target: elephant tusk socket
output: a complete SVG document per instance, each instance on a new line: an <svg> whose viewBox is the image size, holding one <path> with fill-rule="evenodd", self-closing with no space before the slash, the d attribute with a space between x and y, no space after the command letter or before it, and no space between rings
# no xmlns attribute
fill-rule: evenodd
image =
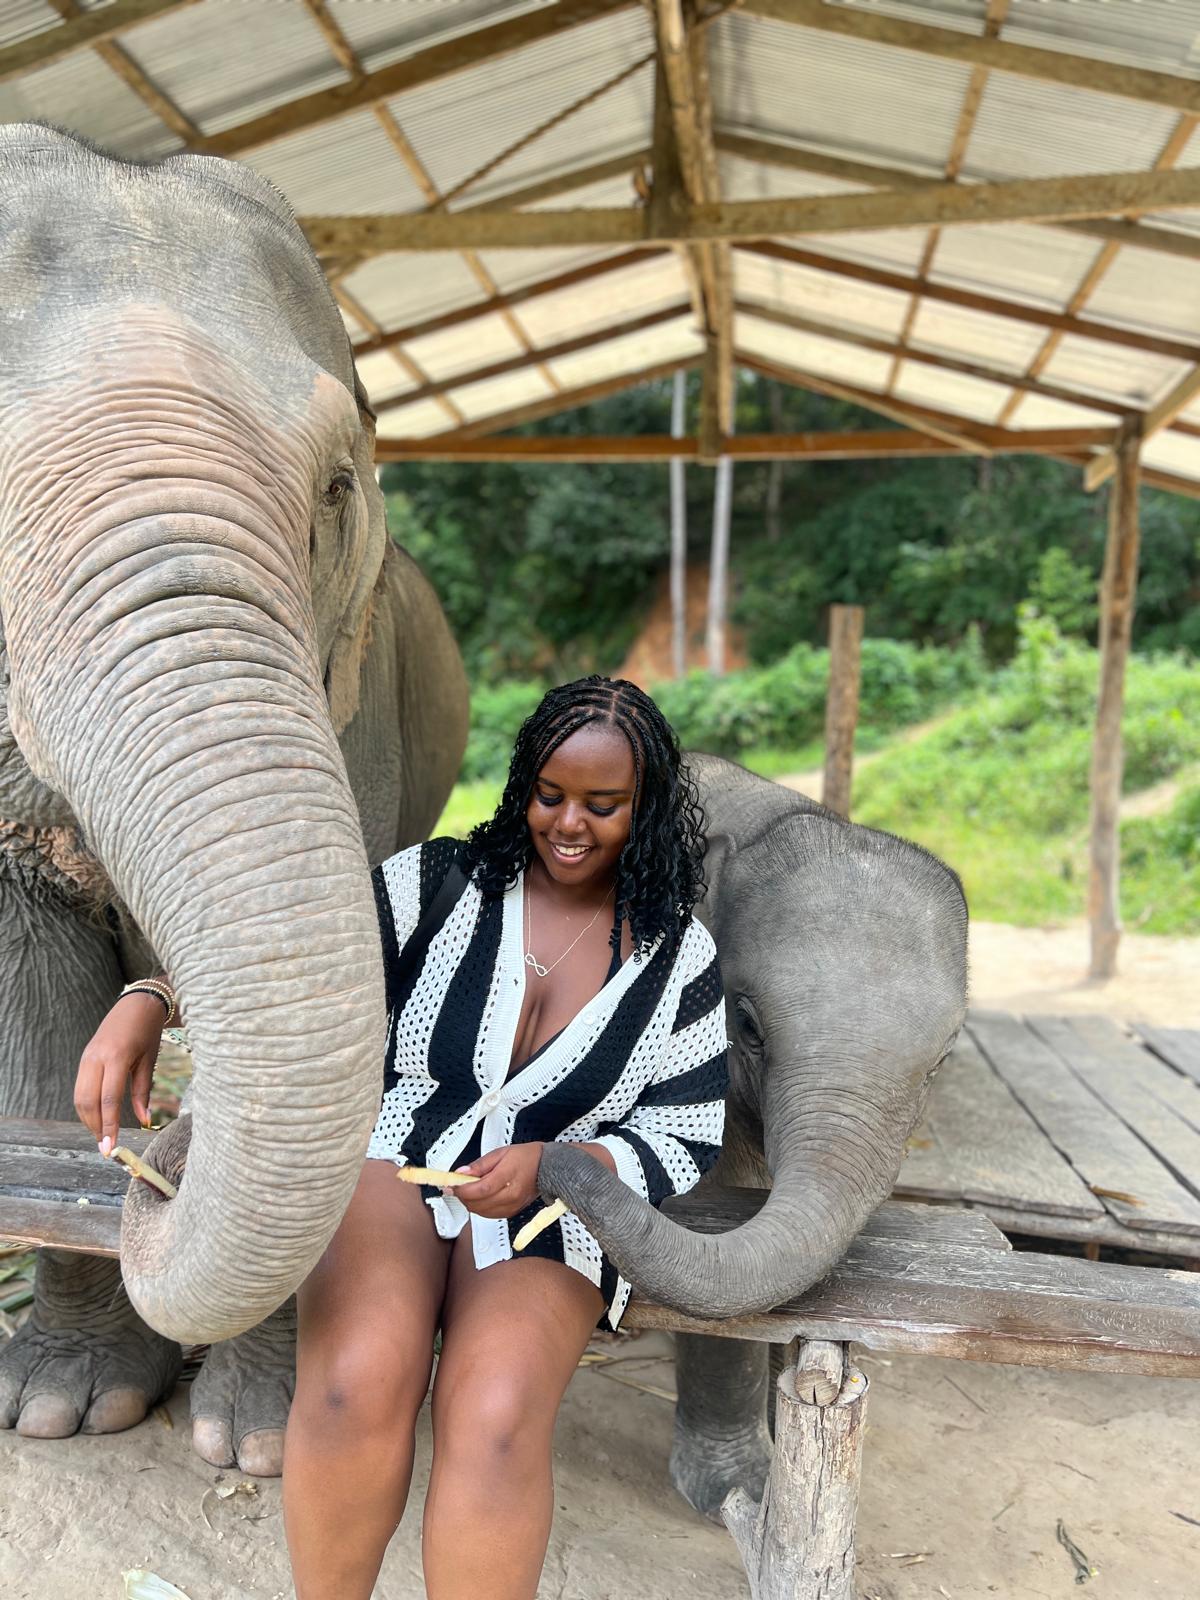
<svg viewBox="0 0 1200 1600"><path fill-rule="evenodd" d="M404 1182L442 1187L453 1187L478 1182L478 1178L473 1175L414 1166L405 1166L397 1169L396 1176Z"/></svg>
<svg viewBox="0 0 1200 1600"><path fill-rule="evenodd" d="M568 1208L562 1200L556 1200L551 1204L542 1208L532 1219L519 1230L512 1242L513 1251L520 1251L527 1247L538 1235L567 1213Z"/></svg>
<svg viewBox="0 0 1200 1600"><path fill-rule="evenodd" d="M135 1178L140 1179L156 1189L168 1198L176 1198L177 1188L158 1172L147 1164L144 1160L126 1147L116 1146L111 1153L112 1158L121 1162Z"/></svg>

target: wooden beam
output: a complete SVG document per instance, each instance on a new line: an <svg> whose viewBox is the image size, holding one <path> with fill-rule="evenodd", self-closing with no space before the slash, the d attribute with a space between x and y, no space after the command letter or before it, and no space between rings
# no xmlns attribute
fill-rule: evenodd
<svg viewBox="0 0 1200 1600"><path fill-rule="evenodd" d="M1200 362L1200 346L1053 311L989 294L962 289L932 279L922 286L922 294L929 299L1102 343L1112 344L1194 364ZM912 276L858 262L831 257L796 246L775 242L765 242L746 247L752 254L825 273L908 293L918 286L918 280Z"/></svg>
<svg viewBox="0 0 1200 1600"><path fill-rule="evenodd" d="M851 347L863 349L887 356L902 355L903 359L941 371L960 374L1005 387L1018 387L1027 392L1064 403L1111 413L1123 417L1139 414L1135 408L1105 397L1097 397L1086 391L1070 389L1036 379L1026 379L1015 374L916 346L903 347L886 339L751 301L737 300L734 308L739 314Z"/></svg>
<svg viewBox="0 0 1200 1600"><path fill-rule="evenodd" d="M1091 772L1091 834L1088 902L1091 955L1089 977L1104 980L1114 975L1121 928L1119 913L1119 828L1123 756L1121 726L1125 677L1136 589L1139 542L1138 495L1140 437L1136 426L1123 426L1117 446L1116 482L1109 503L1109 521L1101 595L1100 642L1100 678Z"/></svg>
<svg viewBox="0 0 1200 1600"><path fill-rule="evenodd" d="M406 343L512 309L531 300L556 293L663 256L667 252L661 248L631 250L536 281L521 288L487 298L360 341L354 347L354 355L359 358L398 343Z"/></svg>
<svg viewBox="0 0 1200 1600"><path fill-rule="evenodd" d="M1200 206L1200 167L1148 172L1127 172L1018 180L984 184L941 183L912 191L887 190L805 198L693 203L677 224L668 228L649 209L597 208L526 213L495 209L442 212L309 216L298 219L318 254L369 254L473 248L560 248L566 246L715 241L748 242L783 236L911 227L983 225L1001 222L1037 223L1061 218L1114 215L1131 210L1170 210Z"/></svg>
<svg viewBox="0 0 1200 1600"><path fill-rule="evenodd" d="M629 8L635 0L559 0L554 4L529 11L484 28L475 29L433 45L358 79L304 96L208 138L204 147L210 153L231 156L309 129L445 78Z"/></svg>
<svg viewBox="0 0 1200 1600"><path fill-rule="evenodd" d="M652 155L648 146L582 166L567 170L507 191L488 200L457 208L457 212L482 212L507 209L516 210L567 194L613 178L628 175L631 181L638 168L648 165Z"/></svg>
<svg viewBox="0 0 1200 1600"><path fill-rule="evenodd" d="M362 326L374 331L378 328L367 309L340 283L331 281L331 290L338 304ZM387 353L417 386L427 386L430 382L428 374L412 356L398 344L392 344ZM452 401L443 395L437 395L437 400L440 408L454 425L461 425L465 420L462 413Z"/></svg>
<svg viewBox="0 0 1200 1600"><path fill-rule="evenodd" d="M0 49L0 83L53 63L79 50L112 39L119 34L198 2L198 0L112 0L111 4L87 12L58 26L46 29Z"/></svg>
<svg viewBox="0 0 1200 1600"><path fill-rule="evenodd" d="M1166 396L1145 414L1141 432L1142 442L1168 427L1175 419L1200 393L1200 365L1185 375ZM1114 449L1097 458L1084 472L1084 486L1089 491L1093 491L1110 478L1117 470L1118 452Z"/></svg>
<svg viewBox="0 0 1200 1600"><path fill-rule="evenodd" d="M546 346L425 384L416 389L382 402L377 409L381 417L389 410L446 394L474 384L507 375L653 328L689 315L690 303L681 302L647 313L631 321L598 329Z"/></svg>
<svg viewBox="0 0 1200 1600"><path fill-rule="evenodd" d="M460 430L427 438L378 441L377 461L419 460L468 463L555 464L629 464L700 460L699 436L650 435L622 436L555 435L482 437ZM735 461L818 461L936 457L961 454L960 448L921 430L892 428L782 434L741 434L720 440L720 456ZM992 430L995 453L1059 455L1077 440L1078 430L1030 430L1025 433Z"/></svg>
<svg viewBox="0 0 1200 1600"><path fill-rule="evenodd" d="M931 188L943 180L936 176L916 174L905 168L853 160L760 137L719 130L714 135L717 149L754 163L823 176L870 187L910 191ZM1086 220L1060 220L1041 224L1053 229L1188 260L1200 260L1200 241L1193 236L1126 220L1093 218Z"/></svg>
<svg viewBox="0 0 1200 1600"><path fill-rule="evenodd" d="M864 610L860 605L832 604L829 613L829 679L826 707L822 805L848 820L850 814L854 738L858 716Z"/></svg>
<svg viewBox="0 0 1200 1600"><path fill-rule="evenodd" d="M671 376L679 370L689 370L697 364L694 356L654 364L523 405L474 421L452 431L432 436L427 442L435 444L469 441L498 433L565 412L652 381ZM390 441L380 439L379 448L386 448Z"/></svg>
<svg viewBox="0 0 1200 1600"><path fill-rule="evenodd" d="M741 0L740 10L747 15L787 22L987 69L1116 96L1189 113L1200 113L1200 80L1111 62L1054 49L1045 49L894 18L866 8L826 4L821 0Z"/></svg>

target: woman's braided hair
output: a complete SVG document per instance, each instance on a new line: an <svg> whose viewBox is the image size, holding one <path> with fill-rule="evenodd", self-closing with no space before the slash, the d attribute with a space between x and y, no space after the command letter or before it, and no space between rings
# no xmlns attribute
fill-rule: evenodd
<svg viewBox="0 0 1200 1600"><path fill-rule="evenodd" d="M681 758L676 735L653 700L630 681L594 675L551 689L523 724L517 736L505 790L494 816L470 832L462 864L485 896L499 896L512 886L534 855L526 814L535 780L554 750L580 728L597 723L615 728L626 737L633 755L635 779L630 835L618 861L616 889L617 923L613 941L618 940L621 920L628 919L636 954L646 954L660 934L670 943L678 939L691 920L694 906L703 893L704 820L695 783Z"/></svg>

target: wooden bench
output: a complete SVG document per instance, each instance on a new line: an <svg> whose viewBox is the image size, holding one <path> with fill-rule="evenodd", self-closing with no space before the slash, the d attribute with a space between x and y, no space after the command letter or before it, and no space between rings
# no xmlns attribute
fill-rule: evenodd
<svg viewBox="0 0 1200 1600"><path fill-rule="evenodd" d="M727 1498L723 1514L744 1559L755 1600L853 1600L854 1533L868 1381L852 1362L849 1347L1034 1366L1172 1376L1200 1376L1200 1274L1012 1251L1002 1232L981 1213L892 1201L876 1212L832 1274L794 1300L772 1310L716 1323L690 1318L634 1297L625 1316L628 1327L766 1341L789 1348L776 1393L775 1448L769 1483L761 1506L739 1490ZM123 1170L101 1160L88 1133L72 1124L0 1121L0 1236L20 1242L113 1255L118 1251L121 1201L128 1179ZM671 1214L696 1231L725 1231L752 1216L765 1198L761 1190L703 1190L667 1203ZM123 1130L120 1141L139 1152L150 1137L139 1130Z"/></svg>

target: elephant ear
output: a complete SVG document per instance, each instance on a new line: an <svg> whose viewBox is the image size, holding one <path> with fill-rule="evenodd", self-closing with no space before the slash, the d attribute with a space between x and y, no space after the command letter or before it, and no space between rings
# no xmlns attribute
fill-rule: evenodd
<svg viewBox="0 0 1200 1600"><path fill-rule="evenodd" d="M363 663L370 636L373 595L380 578L388 539L384 501L375 474L375 415L359 376L354 370L354 390L360 425L353 453L355 469L367 514L367 528L362 561L345 607L337 623L325 675L325 687L335 734L340 734L358 710Z"/></svg>

